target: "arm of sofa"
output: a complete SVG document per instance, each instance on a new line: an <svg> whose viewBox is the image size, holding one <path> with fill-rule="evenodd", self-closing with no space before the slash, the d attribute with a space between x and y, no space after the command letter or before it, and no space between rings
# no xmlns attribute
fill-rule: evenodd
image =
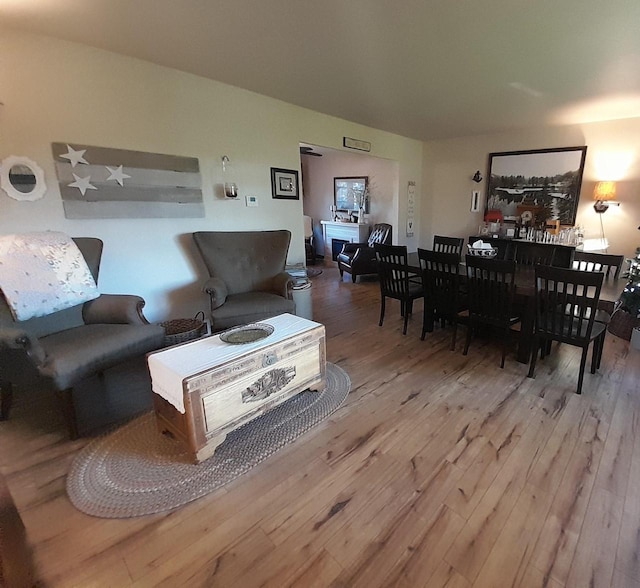
<svg viewBox="0 0 640 588"><path fill-rule="evenodd" d="M228 295L228 290L226 284L221 278L215 277L211 277L202 285L202 291L210 296L211 311L224 304Z"/></svg>
<svg viewBox="0 0 640 588"><path fill-rule="evenodd" d="M143 298L133 295L102 294L97 298L85 303L82 311L83 319L86 324L130 324L139 325L148 323L142 312L145 302Z"/></svg>
<svg viewBox="0 0 640 588"><path fill-rule="evenodd" d="M42 365L46 358L46 353L37 338L28 334L25 330L16 328L5 328L0 329L0 349L23 350L35 365Z"/></svg>
<svg viewBox="0 0 640 588"><path fill-rule="evenodd" d="M289 273L285 272L281 272L273 278L272 285L274 292L286 298L291 299L292 297L292 292L291 290L294 283L293 279Z"/></svg>

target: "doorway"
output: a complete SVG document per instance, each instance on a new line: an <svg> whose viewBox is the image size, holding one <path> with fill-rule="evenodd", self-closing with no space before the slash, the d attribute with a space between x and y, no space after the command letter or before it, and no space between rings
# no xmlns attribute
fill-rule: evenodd
<svg viewBox="0 0 640 588"><path fill-rule="evenodd" d="M323 240L321 221L331 220L331 207L334 203L334 178L342 177L367 176L370 198L370 206L367 222L371 225L380 222L386 222L394 226L397 208L398 165L396 161L388 160L366 154L349 152L342 150L305 143L300 143L300 151L303 201L302 214L310 217L312 221L314 246L317 259L331 260L331 254Z"/></svg>

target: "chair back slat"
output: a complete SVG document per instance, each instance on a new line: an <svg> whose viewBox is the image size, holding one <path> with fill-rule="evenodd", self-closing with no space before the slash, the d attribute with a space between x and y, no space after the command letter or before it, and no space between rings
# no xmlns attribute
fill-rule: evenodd
<svg viewBox="0 0 640 588"><path fill-rule="evenodd" d="M603 272L606 280L613 276L614 280L619 278L624 259L624 255L616 255L602 254L580 251L575 251L572 269L589 272Z"/></svg>
<svg viewBox="0 0 640 588"><path fill-rule="evenodd" d="M417 250L422 272L422 280L426 306L444 316L452 316L458 311L458 299L460 284L460 278L458 270L459 260L457 253L448 253L419 249Z"/></svg>
<svg viewBox="0 0 640 588"><path fill-rule="evenodd" d="M515 249L514 258L517 264L530 266L539 265L544 265L549 266L553 264L553 260L555 249L554 247L547 246L531 243L517 243Z"/></svg>
<svg viewBox="0 0 640 588"><path fill-rule="evenodd" d="M433 239L433 251L441 253L453 254L457 255L459 261L461 257L464 243L464 239L462 238L435 235Z"/></svg>
<svg viewBox="0 0 640 588"><path fill-rule="evenodd" d="M514 294L514 281L516 265L514 261L491 259L468 255L466 256L468 299L470 316L483 323L501 326L511 317Z"/></svg>

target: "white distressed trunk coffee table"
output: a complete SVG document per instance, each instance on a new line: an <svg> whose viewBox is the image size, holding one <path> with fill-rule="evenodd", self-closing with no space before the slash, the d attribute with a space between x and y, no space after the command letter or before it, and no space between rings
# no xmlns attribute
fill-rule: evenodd
<svg viewBox="0 0 640 588"><path fill-rule="evenodd" d="M154 405L159 431L170 433L188 449L196 464L211 456L230 431L253 419L305 389L322 390L325 384L326 361L325 330L323 325L291 314L283 314L260 322L273 326L273 334L252 343L232 344L221 341L220 334L179 345L149 354L147 359L154 393Z"/></svg>

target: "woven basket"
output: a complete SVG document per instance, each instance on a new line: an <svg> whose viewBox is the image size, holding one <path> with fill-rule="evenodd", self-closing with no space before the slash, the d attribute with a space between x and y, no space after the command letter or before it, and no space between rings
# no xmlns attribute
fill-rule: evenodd
<svg viewBox="0 0 640 588"><path fill-rule="evenodd" d="M204 319L204 314L201 310L194 318L184 318L171 320L160 323L165 329L164 345L169 346L178 344L198 338L206 333L207 328Z"/></svg>
<svg viewBox="0 0 640 588"><path fill-rule="evenodd" d="M630 340L634 328L640 326L640 319L634 317L624 310L618 309L613 314L608 326L608 331L614 335L626 340Z"/></svg>

